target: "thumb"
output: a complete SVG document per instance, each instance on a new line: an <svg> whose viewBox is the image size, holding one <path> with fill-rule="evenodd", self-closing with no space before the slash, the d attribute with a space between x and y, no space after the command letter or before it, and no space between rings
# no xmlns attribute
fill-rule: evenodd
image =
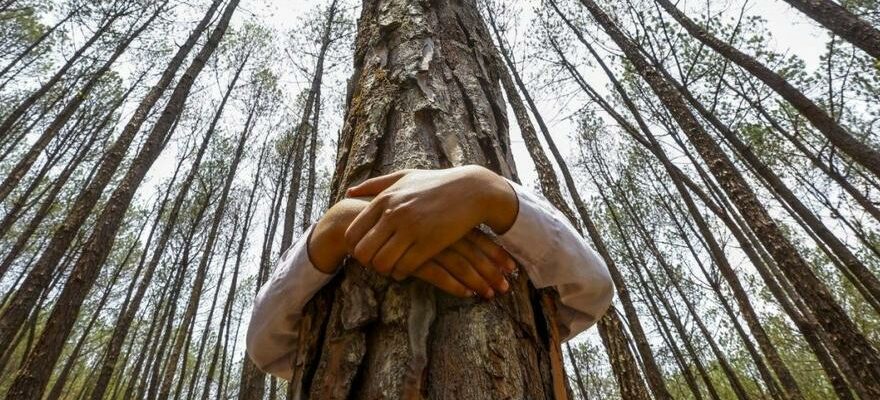
<svg viewBox="0 0 880 400"><path fill-rule="evenodd" d="M346 193L348 197L353 197L372 196L377 195L392 185L408 173L411 172L408 170L403 170L377 177L371 178L359 184L349 188Z"/></svg>

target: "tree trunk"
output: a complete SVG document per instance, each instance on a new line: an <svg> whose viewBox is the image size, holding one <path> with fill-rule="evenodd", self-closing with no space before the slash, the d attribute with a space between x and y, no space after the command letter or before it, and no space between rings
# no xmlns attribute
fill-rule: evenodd
<svg viewBox="0 0 880 400"><path fill-rule="evenodd" d="M126 211L137 189L150 167L162 151L171 127L181 111L195 80L214 51L225 33L232 16L238 4L238 0L230 0L222 18L199 53L194 59L172 94L166 107L119 186L112 194L100 216L81 256L74 265L73 270L58 299L38 343L38 349L19 372L7 395L7 399L25 399L41 397L61 349L61 345L68 336L83 301L94 282L111 248Z"/></svg>
<svg viewBox="0 0 880 400"><path fill-rule="evenodd" d="M29 54L55 32L57 29L80 11L80 7L76 7L65 15L65 16L48 29L47 29L35 40L23 50L0 71L0 78L4 78L9 71L20 61ZM0 90L2 90L3 86L0 86Z"/></svg>
<svg viewBox="0 0 880 400"><path fill-rule="evenodd" d="M828 0L784 0L789 4L833 32L866 52L876 59L880 59L880 30L858 17L836 2Z"/></svg>
<svg viewBox="0 0 880 400"><path fill-rule="evenodd" d="M216 369L221 347L226 347L220 345L220 338L224 336L224 329L228 331L228 326L230 322L233 303L237 291L239 268L242 261L242 254L246 251L245 247L253 218L255 210L255 195L258 189L260 180L259 180L267 151L267 147L264 143L253 180L254 183L249 194L242 231L238 244L232 278L226 300L222 311L220 324L218 330L217 341L214 348L206 375L201 398L207 400L210 396L210 384ZM218 386L218 394L222 391ZM192 399L192 393L187 397Z"/></svg>
<svg viewBox="0 0 880 400"><path fill-rule="evenodd" d="M749 103L750 107L758 113L773 129L784 137L816 167L837 183L846 192L867 212L873 217L876 222L880 222L880 209L863 193L858 189L844 176L831 165L822 160L815 152L811 150L799 139L795 135L783 128L775 118L771 116L758 98L753 99L746 94L744 90L738 89L724 79L724 84L738 95L744 100Z"/></svg>
<svg viewBox="0 0 880 400"><path fill-rule="evenodd" d="M576 359L576 356L571 347L570 342L566 342L565 346L572 364L572 369L575 375L575 381L577 385L579 394L583 400L588 400L589 398L587 392L586 385L583 379L578 362Z"/></svg>
<svg viewBox="0 0 880 400"><path fill-rule="evenodd" d="M145 71L114 104L112 108L106 112L103 118L90 131L87 137L90 139L80 142L72 157L65 166L65 168L72 163L78 165L81 160L77 161L79 156L83 151L88 152L99 138L107 134L102 134L107 126L115 119L115 113L127 100L129 96L140 84L146 73ZM0 222L0 239L6 234L18 217L26 212L23 207L31 192L38 186L44 174L54 167L54 163L47 161L46 165L34 179L31 185L8 210L6 214ZM69 139L75 132L79 131L76 124L67 135ZM84 121L83 117L78 123ZM2 272L0 272L0 278L2 278ZM59 156L57 159L64 158ZM57 181L56 177L53 181Z"/></svg>
<svg viewBox="0 0 880 400"><path fill-rule="evenodd" d="M617 295L623 305L628 325L634 336L635 341L652 393L659 399L670 399L671 396L665 386L662 374L656 362L629 293L627 285L589 213L581 197L566 163L558 149L541 115L513 63L490 9L488 13L491 26L498 40L500 52L515 81L512 81L502 66L502 82L518 121L525 142L535 164L543 192L548 199L568 217L574 226L578 225L562 194L553 168L542 147L517 89L522 93L555 159L561 170L569 192L592 241L608 267L615 285ZM622 392L640 393L645 390L636 388L643 386L641 376L636 380L628 382L623 381L625 375L617 375ZM609 355L610 358L623 362L633 357ZM621 331L606 333L624 338L625 334ZM616 325L600 323L599 329L606 329ZM637 371L637 367L633 365L627 369ZM632 388L624 391L624 387Z"/></svg>
<svg viewBox="0 0 880 400"><path fill-rule="evenodd" d="M313 112L317 113L319 109L316 99L318 100L323 74L325 58L330 44L330 37L333 31L333 26L337 11L337 0L332 0L327 10L327 16L322 33L321 46L319 50L311 83L301 115L293 137L293 156L294 164L291 171L293 174L287 198L284 223L282 229L281 252L286 251L292 241L302 175L302 167L306 142L309 136L316 127L311 127ZM304 215L304 220L309 218Z"/></svg>
<svg viewBox="0 0 880 400"><path fill-rule="evenodd" d="M226 207L234 179L243 154L247 139L249 137L253 112L251 112L240 135L231 163L228 168L224 181L224 186L219 196L217 205L208 234L204 252L200 258L190 295L180 323L177 337L167 361L161 387L158 393L160 399L167 399L171 391L171 386L185 339L190 336L188 330L193 321L197 311L207 271L215 243L218 236L220 225L226 212ZM242 61L242 68L247 60ZM183 374L180 379L184 379Z"/></svg>
<svg viewBox="0 0 880 400"><path fill-rule="evenodd" d="M825 225L788 187L779 176L775 173L755 155L750 146L745 143L726 125L722 122L699 101L693 95L687 88L673 79L659 64L655 63L658 69L679 91L694 109L716 129L731 145L754 171L758 175L767 182L768 187L790 206L796 215L804 221L805 225L829 247L833 254L829 254L830 257L839 257L844 268L843 274L851 279L851 283L865 298L869 304L875 306L875 311L880 312L876 305L880 303L880 280L850 251L848 247L829 230Z"/></svg>
<svg viewBox="0 0 880 400"><path fill-rule="evenodd" d="M785 99L809 121L836 146L854 160L876 176L880 178L880 152L869 144L861 141L852 135L832 118L828 113L807 97L780 75L773 71L757 60L714 36L691 20L674 6L669 0L654 0L661 6L694 37L752 74ZM789 3L826 2L819 0L793 1Z"/></svg>
<svg viewBox="0 0 880 400"><path fill-rule="evenodd" d="M123 11L113 11L112 14L106 15L106 18L92 36L68 58L63 66L47 81L41 85L39 89L31 94L6 115L0 124L0 138L4 138L12 135L14 126L25 114L31 106L32 106L56 84L62 79L65 75L85 53L94 44L108 31L116 20L123 15Z"/></svg>
<svg viewBox="0 0 880 400"><path fill-rule="evenodd" d="M340 279L329 285L308 305L299 327L301 333L293 384L313 398L464 398L565 398L566 392L561 367L560 348L554 318L522 275L513 281L511 294L490 302L451 298L420 282L395 283L351 264L345 267ZM345 188L364 179L403 168L436 168L479 163L507 177L514 177L504 104L501 97L491 40L472 0L455 3L389 3L365 0L356 42L354 88L343 132L343 140L333 188L337 198Z"/></svg>
<svg viewBox="0 0 880 400"><path fill-rule="evenodd" d="M187 40L178 50L166 68L159 80L142 100L123 130L102 158L94 178L77 197L63 221L55 231L48 245L0 318L0 347L6 346L21 324L26 314L33 308L36 298L57 266L59 261L68 250L76 234L89 216L91 211L120 165L132 141L146 119L152 107L156 104L175 76L177 71L209 23L220 2L216 0ZM181 78L163 114L153 129L158 133L162 131L172 131L171 126L176 127L179 113L194 81L213 49L207 46L202 51L211 50L199 55L203 60L196 59Z"/></svg>
<svg viewBox="0 0 880 400"><path fill-rule="evenodd" d="M157 7L156 11L140 26L117 45L113 53L104 63L76 93L64 108L60 110L56 116L23 157L10 171L0 185L0 201L4 200L21 181L46 147L58 134L80 106L89 96L91 92L118 59L135 39L140 36L162 12L165 8L166 2Z"/></svg>
<svg viewBox="0 0 880 400"><path fill-rule="evenodd" d="M636 46L592 0L581 0L597 21L618 45L673 116L694 145L713 174L739 209L751 227L770 251L782 270L815 312L819 322L828 333L834 345L851 362L864 385L880 397L880 360L875 349L860 331L782 232L759 201L749 185L727 156L698 122L679 93L643 57Z"/></svg>
<svg viewBox="0 0 880 400"><path fill-rule="evenodd" d="M302 219L301 224L302 230L306 230L312 223L313 205L314 205L316 178L316 161L320 119L321 99L321 89L319 85L316 95L312 117L311 128L309 138L308 162L307 175L306 192L304 201Z"/></svg>

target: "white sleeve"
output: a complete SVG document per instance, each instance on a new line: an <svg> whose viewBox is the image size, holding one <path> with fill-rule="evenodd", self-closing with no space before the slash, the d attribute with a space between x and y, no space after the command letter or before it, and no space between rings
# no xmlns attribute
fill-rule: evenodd
<svg viewBox="0 0 880 400"><path fill-rule="evenodd" d="M569 222L565 216L542 197L535 194L516 183L510 182L516 193L519 203L518 215L510 229L499 237L499 241L524 268L532 283L538 288L553 287L558 291L561 303L558 308L558 321L561 334L566 341L590 327L606 312L611 303L614 290L612 280L604 262Z"/></svg>
<svg viewBox="0 0 880 400"><path fill-rule="evenodd" d="M255 299L253 310L247 333L247 352L254 364L263 371L278 377L289 380L292 375L292 360L298 337L296 329L303 308L316 292L331 280L333 276L324 273L313 266L308 254L308 241L313 227L310 227L281 257L278 264L269 279L261 288Z"/></svg>

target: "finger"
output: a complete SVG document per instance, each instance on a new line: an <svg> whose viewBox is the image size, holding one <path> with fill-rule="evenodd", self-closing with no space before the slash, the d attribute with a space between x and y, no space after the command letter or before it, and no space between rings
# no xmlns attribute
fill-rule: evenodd
<svg viewBox="0 0 880 400"><path fill-rule="evenodd" d="M405 279L412 271L404 275L393 275L395 265L408 248L413 245L412 239L398 231L397 231L386 241L373 257L372 262L373 268L379 273L386 276L390 274L395 279L399 281Z"/></svg>
<svg viewBox="0 0 880 400"><path fill-rule="evenodd" d="M380 219L360 240L355 247L351 254L356 259L364 265L373 267L375 269L376 265L373 261L374 257L378 252L393 235L394 233L390 225L384 219Z"/></svg>
<svg viewBox="0 0 880 400"><path fill-rule="evenodd" d="M366 234L375 226L382 216L385 211L383 205L377 204L377 201L371 201L352 221L346 230L345 234L345 238L347 246L350 251L354 251L357 245Z"/></svg>
<svg viewBox="0 0 880 400"><path fill-rule="evenodd" d="M491 285L496 292L501 293L506 293L510 287L502 272L502 270L492 263L487 256L470 241L465 239L454 243L450 248L465 257L479 274Z"/></svg>
<svg viewBox="0 0 880 400"><path fill-rule="evenodd" d="M453 250L445 250L432 259L435 261L460 282L475 292L488 299L493 298L495 293L489 284L474 268L466 258Z"/></svg>
<svg viewBox="0 0 880 400"><path fill-rule="evenodd" d="M434 252L429 252L430 249L426 248L426 246L418 242L415 242L406 249L403 254L394 265L392 273L392 277L397 276L405 276L410 274L423 264L437 254Z"/></svg>
<svg viewBox="0 0 880 400"><path fill-rule="evenodd" d="M466 235L467 240L471 242L497 266L507 273L511 273L515 271L516 265L511 255L501 246L496 243L485 234L475 229Z"/></svg>
<svg viewBox="0 0 880 400"><path fill-rule="evenodd" d="M433 285L451 295L459 297L473 297L475 293L457 280L447 271L442 267L433 261L429 261L415 271L414 276Z"/></svg>
<svg viewBox="0 0 880 400"><path fill-rule="evenodd" d="M410 171L406 170L401 170L393 173L368 179L363 182L348 189L347 194L348 197L354 197L376 195L380 193L406 175Z"/></svg>

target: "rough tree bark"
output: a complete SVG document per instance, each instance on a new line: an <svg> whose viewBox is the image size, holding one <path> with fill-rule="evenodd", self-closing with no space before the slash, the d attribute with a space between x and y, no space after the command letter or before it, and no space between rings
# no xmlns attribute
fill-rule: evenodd
<svg viewBox="0 0 880 400"><path fill-rule="evenodd" d="M308 306L298 328L302 332L294 367L295 395L309 394L313 398L428 398L445 399L472 398L566 398L557 328L549 302L530 286L524 274L512 280L513 293L490 302L448 297L419 282L394 283L350 263ZM415 2L366 0L363 6L356 42L354 88L350 98L333 189L337 200L343 189L366 178L404 168L437 168L478 163L512 179L516 175L510 152L507 121L494 60L494 48L473 0L458 2Z"/></svg>
<svg viewBox="0 0 880 400"><path fill-rule="evenodd" d="M804 13L830 30L866 52L876 59L880 59L880 30L858 17L836 2L828 0L785 0L788 4Z"/></svg>

